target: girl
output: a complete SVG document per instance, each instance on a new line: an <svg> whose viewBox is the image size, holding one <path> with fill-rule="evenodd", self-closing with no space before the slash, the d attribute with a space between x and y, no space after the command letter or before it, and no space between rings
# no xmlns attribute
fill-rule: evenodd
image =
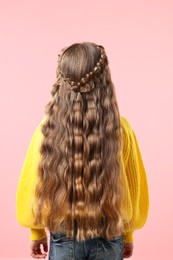
<svg viewBox="0 0 173 260"><path fill-rule="evenodd" d="M51 90L52 100L47 104L44 117L38 125L34 133L25 158L18 185L16 197L16 218L20 225L30 228L31 254L33 258L43 258L47 256L48 249L46 227L50 235L49 260L70 259L101 259L118 260L132 256L133 250L134 231L142 227L145 223L148 215L149 205L148 185L145 171L136 136L128 120L124 117L120 116L113 83L111 77L107 55L103 46L88 42L74 44L63 49L58 61L56 81ZM42 245L45 252L40 251Z"/></svg>

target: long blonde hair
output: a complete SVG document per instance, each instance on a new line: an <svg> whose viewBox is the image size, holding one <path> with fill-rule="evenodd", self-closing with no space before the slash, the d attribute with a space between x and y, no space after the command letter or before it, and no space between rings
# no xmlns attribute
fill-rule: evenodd
<svg viewBox="0 0 173 260"><path fill-rule="evenodd" d="M44 224L53 233L60 232L65 230L67 236L74 237L74 225L77 224L77 234L76 239L80 241L99 236L103 236L111 240L114 236L122 234L123 229L123 225L121 209L122 195L121 166L121 153L122 149L121 140L121 128L119 111L113 84L111 77L108 63L108 59L103 46L88 42L76 43L64 49L59 57L57 70L56 71L57 76L56 81L51 90L52 100L45 106L46 120L42 126L41 130L44 138L40 148L41 160L38 169L38 180L35 191L35 199L37 199L37 203L35 211L35 225Z"/></svg>

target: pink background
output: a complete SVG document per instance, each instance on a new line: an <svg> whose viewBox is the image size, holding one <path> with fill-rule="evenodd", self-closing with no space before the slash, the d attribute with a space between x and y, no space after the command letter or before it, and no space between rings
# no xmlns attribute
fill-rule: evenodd
<svg viewBox="0 0 173 260"><path fill-rule="evenodd" d="M134 253L131 259L138 260L153 260L171 259L172 255L173 211L172 206L173 190L172 186L173 180L172 170L173 166L172 152L173 144L172 138L173 128L172 115L173 107L172 103L173 95L173 2L168 0L125 0L119 1L115 0L97 1L90 0L86 1L77 0L73 1L68 0L46 1L42 0L32 1L0 0L0 76L1 98L0 102L1 120L1 157L0 172L1 176L0 193L1 212L0 221L1 236L0 241L0 259L10 258L15 259L31 259L30 250L29 229L23 228L16 222L15 213L15 197L18 180L26 152L32 135L37 125L44 115L44 108L50 99L50 89L55 79L55 72L57 64L57 56L61 49L75 42L90 41L103 45L107 51L120 109L120 113L128 119L136 133L147 173L150 196L150 210L148 220L143 228L134 233Z"/></svg>

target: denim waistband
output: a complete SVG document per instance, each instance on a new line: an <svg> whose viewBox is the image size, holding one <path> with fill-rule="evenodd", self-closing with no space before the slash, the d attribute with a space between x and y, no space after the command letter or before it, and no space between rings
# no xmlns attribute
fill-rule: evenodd
<svg viewBox="0 0 173 260"><path fill-rule="evenodd" d="M66 232L64 231L60 231L62 232L54 233L50 232L50 235L52 235L54 239L65 238L66 236L66 238L70 238L72 237L67 237L66 234ZM76 239L77 231L77 225L75 222L74 227L74 239ZM116 236L111 240L123 238L123 234L122 234L118 236ZM106 239L104 237L101 236L98 238L102 239Z"/></svg>

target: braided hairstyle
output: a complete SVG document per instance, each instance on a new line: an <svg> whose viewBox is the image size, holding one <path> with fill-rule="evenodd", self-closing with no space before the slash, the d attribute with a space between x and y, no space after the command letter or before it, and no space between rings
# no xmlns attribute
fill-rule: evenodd
<svg viewBox="0 0 173 260"><path fill-rule="evenodd" d="M70 85L68 86L70 90L73 90L77 92L84 93L91 91L94 87L94 83L92 79L94 78L96 74L101 74L106 64L108 64L107 56L106 55L104 49L101 45L97 45L97 48L100 49L101 54L99 59L91 71L87 72L83 77L81 77L79 81L74 81L70 79L71 78L65 76L61 69L60 63L58 69L58 72L64 81ZM59 63L61 62L61 57L59 54Z"/></svg>
<svg viewBox="0 0 173 260"><path fill-rule="evenodd" d="M99 236L103 236L110 240L116 235L122 234L123 227L122 214L122 198L121 159L121 129L119 111L108 65L108 60L103 46L88 42L76 43L64 49L59 56L57 69L56 71L57 79L51 90L52 99L47 105L45 111L46 115L46 119L42 127L43 141L40 148L41 158L38 170L38 182L36 186L35 195L37 202L35 212L35 224L43 224L53 233L66 231L67 236L74 237L74 226L76 223L77 229L77 234L76 239L80 241Z"/></svg>

